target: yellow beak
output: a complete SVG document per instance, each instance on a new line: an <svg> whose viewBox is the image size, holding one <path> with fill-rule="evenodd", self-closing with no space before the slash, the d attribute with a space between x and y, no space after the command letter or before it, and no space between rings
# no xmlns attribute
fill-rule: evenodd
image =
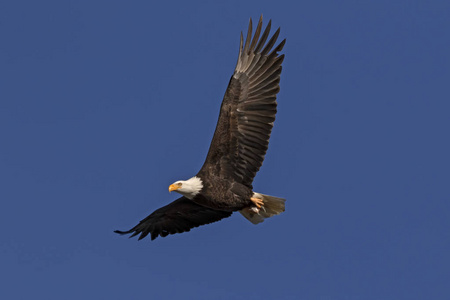
<svg viewBox="0 0 450 300"><path fill-rule="evenodd" d="M171 186L170 184L168 191L169 189L169 193L170 192L174 191L180 188L180 186L172 184Z"/></svg>

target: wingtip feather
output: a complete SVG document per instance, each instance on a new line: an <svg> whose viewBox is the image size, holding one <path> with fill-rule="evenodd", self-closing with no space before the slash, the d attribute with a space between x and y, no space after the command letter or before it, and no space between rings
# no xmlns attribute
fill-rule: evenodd
<svg viewBox="0 0 450 300"><path fill-rule="evenodd" d="M131 233L131 230L128 231L114 230L114 234L115 233L122 235Z"/></svg>

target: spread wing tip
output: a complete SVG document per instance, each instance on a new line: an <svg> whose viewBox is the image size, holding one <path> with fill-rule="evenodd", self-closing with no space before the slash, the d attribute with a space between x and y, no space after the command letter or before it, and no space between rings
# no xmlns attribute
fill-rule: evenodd
<svg viewBox="0 0 450 300"><path fill-rule="evenodd" d="M114 230L114 234L115 233L122 235L128 234L132 232L132 230L124 231L118 230Z"/></svg>
<svg viewBox="0 0 450 300"><path fill-rule="evenodd" d="M132 234L128 237L130 238L134 237L140 234L138 240L140 240L147 236L148 234L148 232L145 232L137 230L134 228L127 231L116 230L113 232L121 235ZM152 238L150 239L154 240L157 236L158 235L154 236L152 233Z"/></svg>
<svg viewBox="0 0 450 300"><path fill-rule="evenodd" d="M267 43L271 29L271 20L269 20L264 31L261 36L262 24L262 14L252 38L252 26L253 28L252 18L250 18L248 29L245 39L243 33L241 31L238 59L235 69L235 72L240 73L246 72L250 73L251 70L255 68L258 63L263 64L266 56L271 56L269 60L277 57L279 51L281 51L285 45L286 39L282 40L276 47L275 45L280 33L281 29L280 27L274 32Z"/></svg>

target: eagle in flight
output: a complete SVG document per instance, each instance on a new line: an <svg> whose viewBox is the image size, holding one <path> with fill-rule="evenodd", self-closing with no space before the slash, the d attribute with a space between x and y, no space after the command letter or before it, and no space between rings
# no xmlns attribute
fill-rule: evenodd
<svg viewBox="0 0 450 300"><path fill-rule="evenodd" d="M280 89L279 85L284 55L279 54L285 43L285 39L274 48L280 31L279 27L266 44L271 27L270 21L261 36L262 20L261 16L252 39L252 20L250 20L245 43L241 32L238 60L221 105L219 117L207 157L200 171L190 179L177 181L169 186L169 192L175 191L183 196L163 207L156 210L128 231L114 231L120 234L131 234L132 237L140 234L139 240L150 234L152 240L159 236L164 237L170 234L186 232L195 227L215 222L228 217L234 212L238 211L253 224L257 224L270 217L279 214L285 210L285 199L254 192L252 182L263 162L267 149L277 110L276 96Z"/></svg>

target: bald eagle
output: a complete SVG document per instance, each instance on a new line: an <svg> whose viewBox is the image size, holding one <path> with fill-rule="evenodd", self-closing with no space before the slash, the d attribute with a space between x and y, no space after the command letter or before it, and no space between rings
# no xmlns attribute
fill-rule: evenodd
<svg viewBox="0 0 450 300"><path fill-rule="evenodd" d="M262 20L261 16L252 40L252 20L250 20L245 43L241 32L238 60L221 105L219 118L206 160L198 173L190 179L177 181L169 186L169 192L178 192L182 197L167 205L158 209L128 231L114 231L120 234L131 234L130 238L139 234L139 240L150 234L152 241L159 236L164 237L170 234L186 232L195 227L215 222L228 217L234 212L238 211L253 224L258 224L266 218L279 214L285 210L285 199L262 194L253 191L252 182L263 162L268 146L271 132L277 110L276 96L280 89L279 85L284 55L277 54L284 48L285 40L273 48L279 35L280 27L266 43L271 27L271 20L261 36Z"/></svg>

